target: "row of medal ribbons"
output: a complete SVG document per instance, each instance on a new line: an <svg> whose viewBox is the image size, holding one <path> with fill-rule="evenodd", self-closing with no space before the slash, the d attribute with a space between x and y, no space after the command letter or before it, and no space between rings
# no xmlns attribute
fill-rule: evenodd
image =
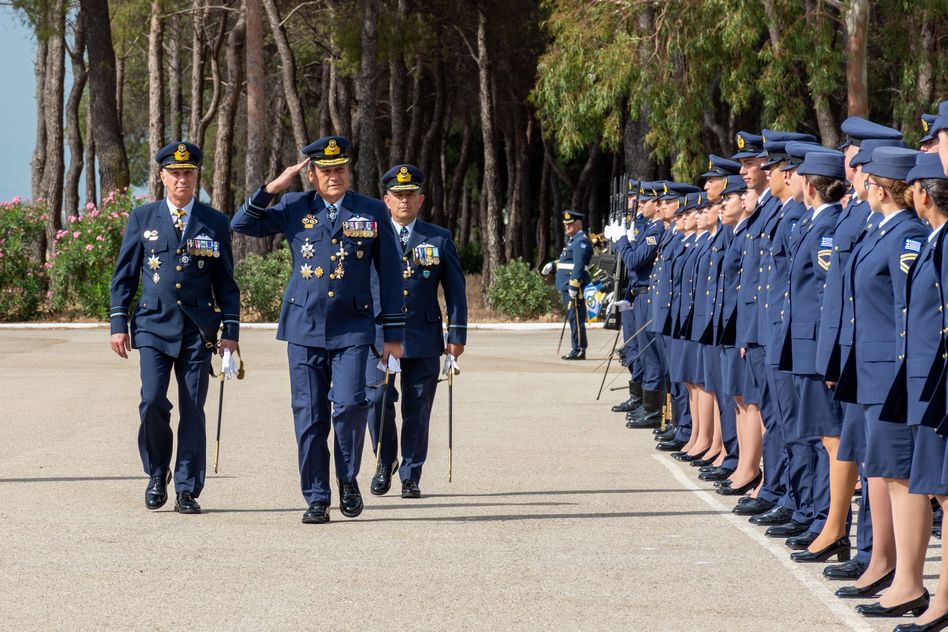
<svg viewBox="0 0 948 632"><path fill-rule="evenodd" d="M220 257L219 242L215 240L200 238L186 240L186 252L191 255L195 256Z"/></svg>
<svg viewBox="0 0 948 632"><path fill-rule="evenodd" d="M440 264L440 256L438 248L434 246L426 244L422 244L413 248L413 258L416 264L426 266Z"/></svg>
<svg viewBox="0 0 948 632"><path fill-rule="evenodd" d="M377 224L375 220L353 219L343 221L343 234L348 237L373 238L377 236Z"/></svg>

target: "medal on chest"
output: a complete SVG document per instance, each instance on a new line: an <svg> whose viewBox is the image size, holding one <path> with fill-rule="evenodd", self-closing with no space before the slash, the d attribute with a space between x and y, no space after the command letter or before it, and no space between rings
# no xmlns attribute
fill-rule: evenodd
<svg viewBox="0 0 948 632"><path fill-rule="evenodd" d="M315 251L315 244L311 243L307 237L305 243L301 247L301 256L306 259L310 259L314 257Z"/></svg>
<svg viewBox="0 0 948 632"><path fill-rule="evenodd" d="M345 273L344 264L345 258L348 254L345 249L345 245L340 242L340 248L330 259L338 262L333 273L336 279L342 279Z"/></svg>

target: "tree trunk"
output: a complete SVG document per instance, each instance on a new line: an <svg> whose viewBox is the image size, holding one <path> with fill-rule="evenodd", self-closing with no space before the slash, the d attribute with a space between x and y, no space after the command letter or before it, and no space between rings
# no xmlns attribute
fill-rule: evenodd
<svg viewBox="0 0 948 632"><path fill-rule="evenodd" d="M84 166L84 151L80 125L81 98L85 88L87 73L84 59L85 47L84 33L81 20L76 21L72 48L68 50L70 56L73 81L66 109L66 125L70 156L70 164L67 174L64 195L65 215L78 215L80 203L79 198L79 182ZM59 216L51 213L47 231L54 235L62 227L62 223L57 221ZM94 179L94 173L90 176Z"/></svg>
<svg viewBox="0 0 948 632"><path fill-rule="evenodd" d="M436 167L435 162L435 150L441 135L441 131L445 115L445 106L446 98L442 64L438 60L434 69L434 87L435 91L434 106L431 120L424 135L421 147L421 155L418 163L427 175L431 176Z"/></svg>
<svg viewBox="0 0 948 632"><path fill-rule="evenodd" d="M329 108L330 82L330 74L331 76L330 64L328 60L324 60L321 66L319 102L317 113L317 120L318 126L317 133L317 137L321 138L329 135L331 123ZM302 149L301 145L298 149Z"/></svg>
<svg viewBox="0 0 948 632"><path fill-rule="evenodd" d="M411 117L405 146L400 148L401 159L395 162L406 162L418 164L419 160L424 114L424 108L421 95L424 72L419 62L412 73Z"/></svg>
<svg viewBox="0 0 948 632"><path fill-rule="evenodd" d="M89 61L89 90L93 136L95 140L98 159L101 190L109 192L126 188L129 183L129 172L116 97L116 80L115 57L112 40L107 0L80 0L80 13L85 32Z"/></svg>
<svg viewBox="0 0 948 632"><path fill-rule="evenodd" d="M188 139L193 143L200 145L200 124L203 113L203 95L205 32L205 23L206 17L205 0L193 0L191 10L192 32L191 82L188 133Z"/></svg>
<svg viewBox="0 0 948 632"><path fill-rule="evenodd" d="M115 84L114 88L115 92L116 108L119 130L123 134L124 91L125 67L125 56L119 56L115 58Z"/></svg>
<svg viewBox="0 0 948 632"><path fill-rule="evenodd" d="M164 134L165 123L164 118L164 82L162 6L160 0L152 0L148 47L149 102L148 109L148 126L149 156L155 156L165 143ZM151 199L158 200L164 198L164 193L159 170L152 168L149 172L148 186Z"/></svg>
<svg viewBox="0 0 948 632"><path fill-rule="evenodd" d="M171 35L168 39L169 93L170 127L170 134L174 142L183 139L182 87L181 82L182 73L181 54L181 23L180 14L176 12L171 17Z"/></svg>
<svg viewBox="0 0 948 632"><path fill-rule="evenodd" d="M549 233L550 217L550 184L552 177L549 162L544 154L541 170L538 204L539 210L535 229L537 246L534 267L540 268L547 260L550 249Z"/></svg>
<svg viewBox="0 0 948 632"><path fill-rule="evenodd" d="M86 108L86 134L84 167L86 175L85 180L85 198L86 204L92 203L94 205L98 204L96 169L96 151L93 130L92 112L90 104L87 101Z"/></svg>
<svg viewBox="0 0 948 632"><path fill-rule="evenodd" d="M459 226L457 236L457 243L462 247L468 244L471 239L471 223L472 219L470 186L462 185Z"/></svg>
<svg viewBox="0 0 948 632"><path fill-rule="evenodd" d="M232 215L235 210L232 173L233 157L234 123L241 96L243 80L243 45L245 34L245 20L242 12L235 25L230 30L227 38L226 55L226 68L227 78L222 103L217 113L217 140L214 163L212 206L228 215ZM235 234L235 246L238 238Z"/></svg>
<svg viewBox="0 0 948 632"><path fill-rule="evenodd" d="M357 126L356 143L356 152L357 190L366 195L375 196L379 190L379 175L376 162L376 103L377 63L376 59L377 47L377 26L379 6L377 0L364 0L361 39L361 67L356 91L358 101L356 115Z"/></svg>
<svg viewBox="0 0 948 632"><path fill-rule="evenodd" d="M461 149L458 161L452 176L447 201L447 227L453 235L458 236L459 210L464 189L465 178L473 155L473 127L469 118L465 114Z"/></svg>
<svg viewBox="0 0 948 632"><path fill-rule="evenodd" d="M40 199L44 194L42 189L46 160L46 143L47 139L45 89L48 51L48 40L44 37L37 37L36 57L34 62L36 113L36 138L31 166L31 195L33 199Z"/></svg>
<svg viewBox="0 0 948 632"><path fill-rule="evenodd" d="M263 0L270 24L271 31L275 40L280 58L281 74L284 93L292 127L294 142L300 149L308 144L304 113L297 85L295 60L288 39L286 31L281 22L281 17L275 0Z"/></svg>
<svg viewBox="0 0 948 632"><path fill-rule="evenodd" d="M932 102L934 90L932 55L935 38L935 24L929 11L922 11L919 22L920 27L918 37L913 39L913 43L917 46L918 71L916 83L916 99L919 104L925 106ZM917 119L912 123L917 124Z"/></svg>
<svg viewBox="0 0 948 632"><path fill-rule="evenodd" d="M330 116L332 123L332 133L344 136L351 139L352 135L352 127L349 90L345 78L339 75L335 58L330 63L330 81L329 102Z"/></svg>
<svg viewBox="0 0 948 632"><path fill-rule="evenodd" d="M588 199L588 190L594 178L599 156L601 152L601 148L599 138L590 145L587 158L573 191L571 199L571 208L582 212L583 205L583 201Z"/></svg>
<svg viewBox="0 0 948 632"><path fill-rule="evenodd" d="M847 69L846 69L848 102L848 116L860 116L868 118L869 112L867 76L867 46L870 12L870 5L869 0L850 0L844 18L846 37Z"/></svg>
<svg viewBox="0 0 948 632"><path fill-rule="evenodd" d="M480 116L484 154L483 194L485 199L484 209L485 222L481 224L484 228L481 241L483 248L482 282L485 294L493 279L494 270L503 263L503 254L499 203L497 188L498 169L495 148L493 98L491 85L492 73L488 41L488 22L485 7L478 5L477 43Z"/></svg>
<svg viewBox="0 0 948 632"><path fill-rule="evenodd" d="M61 224L60 218L62 211L64 175L64 140L63 131L65 63L65 11L64 0L53 0L50 6L50 30L48 34L48 62L45 80L45 104L47 139L45 154L46 162L42 187L43 197L47 200L50 217L57 216L56 220L50 219L49 225ZM50 240L55 233L47 236Z"/></svg>
<svg viewBox="0 0 948 632"><path fill-rule="evenodd" d="M264 32L261 0L244 0L243 5L245 15L246 31L244 48L246 61L246 139L245 162L245 190L249 192L254 190L263 184L266 150L264 135L269 126L265 90L267 83L265 68L263 45Z"/></svg>

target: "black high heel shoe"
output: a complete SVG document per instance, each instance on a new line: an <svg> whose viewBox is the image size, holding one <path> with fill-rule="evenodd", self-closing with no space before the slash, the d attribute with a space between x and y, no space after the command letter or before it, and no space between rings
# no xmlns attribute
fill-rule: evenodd
<svg viewBox="0 0 948 632"><path fill-rule="evenodd" d="M742 495L756 488L762 479L762 472L759 472L756 477L746 484L740 487L731 486L729 487L720 487L716 490L718 494L727 496L736 495Z"/></svg>
<svg viewBox="0 0 948 632"><path fill-rule="evenodd" d="M684 453L679 457L673 455L673 457L682 462L686 462L690 463L702 459L707 452L707 449L695 455Z"/></svg>
<svg viewBox="0 0 948 632"><path fill-rule="evenodd" d="M846 562L850 560L851 554L851 546L850 539L845 536L818 551L812 552L808 550L800 551L796 551L791 554L791 559L796 562L802 563L821 562L825 562L835 554L838 562Z"/></svg>
<svg viewBox="0 0 948 632"><path fill-rule="evenodd" d="M864 587L860 588L853 586L844 586L835 591L835 595L840 598L866 598L873 597L883 590L891 586L894 580L895 574L895 570L893 569L874 582Z"/></svg>
<svg viewBox="0 0 948 632"><path fill-rule="evenodd" d="M712 464L718 457L718 453L715 453L714 455L692 461L690 462L690 466L699 468L708 466Z"/></svg>
<svg viewBox="0 0 948 632"><path fill-rule="evenodd" d="M923 589L922 595L915 599L892 607L884 607L878 602L871 604L860 605L855 608L858 613L867 617L901 617L908 613L916 617L920 616L928 608L930 601L930 595L927 589Z"/></svg>
<svg viewBox="0 0 948 632"><path fill-rule="evenodd" d="M938 632L948 627L948 613L947 613L926 624L918 624L914 623L908 624L901 624L894 629L894 632Z"/></svg>

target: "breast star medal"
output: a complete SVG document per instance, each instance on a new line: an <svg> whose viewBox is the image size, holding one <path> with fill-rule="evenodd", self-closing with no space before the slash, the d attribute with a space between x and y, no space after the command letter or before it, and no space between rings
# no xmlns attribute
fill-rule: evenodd
<svg viewBox="0 0 948 632"><path fill-rule="evenodd" d="M156 271L160 268L161 262L157 255L150 255L147 264L150 270Z"/></svg>
<svg viewBox="0 0 948 632"><path fill-rule="evenodd" d="M301 253L302 257L308 259L313 258L315 249L315 245L309 242L308 237L306 241L301 248Z"/></svg>
<svg viewBox="0 0 948 632"><path fill-rule="evenodd" d="M315 275L317 278L321 278L323 276L324 272L322 268L317 266L315 269Z"/></svg>
<svg viewBox="0 0 948 632"><path fill-rule="evenodd" d="M313 270L309 264L305 264L301 266L301 276L305 279L310 279L313 274Z"/></svg>

